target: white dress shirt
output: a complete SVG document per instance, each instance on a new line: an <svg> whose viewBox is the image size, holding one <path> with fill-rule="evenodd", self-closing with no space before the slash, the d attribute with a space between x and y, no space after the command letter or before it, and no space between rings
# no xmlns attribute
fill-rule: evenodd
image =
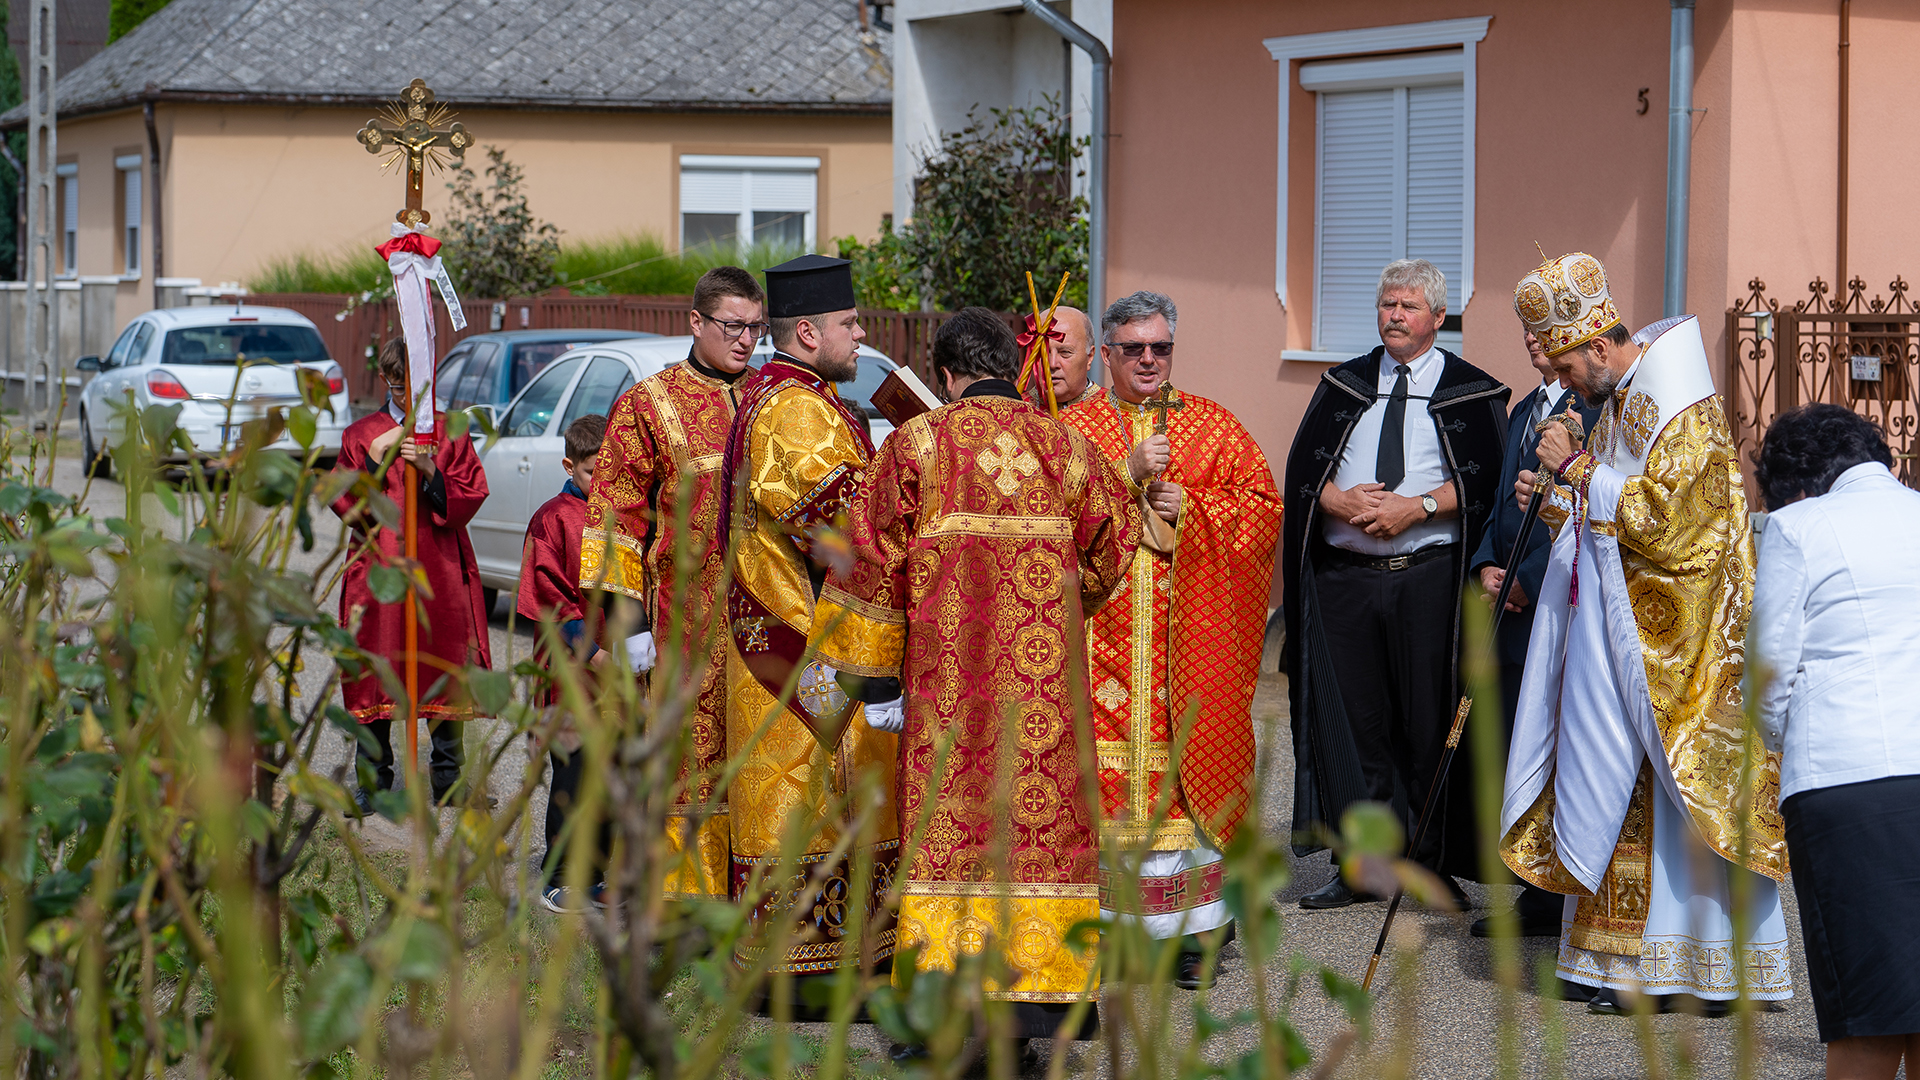
<svg viewBox="0 0 1920 1080"><path fill-rule="evenodd" d="M1760 724L1768 746L1783 751L1781 799L1801 791L1920 773L1920 697L1913 684L1920 667L1920 560L1915 559L1912 538L1920 534L1920 493L1903 486L1883 465L1868 462L1844 471L1826 495L1793 503L1769 515L1758 558L1747 660L1750 685L1763 669L1772 674L1760 695Z"/></svg>
<svg viewBox="0 0 1920 1080"><path fill-rule="evenodd" d="M1444 370L1445 357L1436 346L1406 365L1410 368L1403 440L1405 475L1393 493L1417 499L1448 482L1452 475L1443 455L1436 426L1427 406ZM1379 443L1389 399L1398 376L1392 354L1382 354L1376 398L1355 424L1332 482L1341 490L1376 481ZM1457 519L1416 523L1394 538L1384 539L1368 535L1362 528L1330 515L1323 515L1323 535L1331 545L1363 554L1386 556L1409 553L1433 545L1451 542L1457 538Z"/></svg>

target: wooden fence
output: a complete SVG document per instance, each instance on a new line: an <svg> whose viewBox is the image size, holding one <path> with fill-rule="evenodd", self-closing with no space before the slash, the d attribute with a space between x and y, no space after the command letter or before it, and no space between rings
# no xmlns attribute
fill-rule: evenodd
<svg viewBox="0 0 1920 1080"><path fill-rule="evenodd" d="M670 336L687 334L691 296L577 296L556 290L540 296L505 300L462 300L468 326L456 334L444 306L434 304L438 346L443 353L465 336L499 330L548 329L613 329ZM397 315L392 299L363 303L345 294L292 293L248 295L245 303L294 309L318 326L330 352L346 373L355 404L377 404L383 391L373 363L380 342L398 333ZM910 367L931 383L931 344L936 329L951 315L941 312L904 312L864 309L860 313L869 346Z"/></svg>

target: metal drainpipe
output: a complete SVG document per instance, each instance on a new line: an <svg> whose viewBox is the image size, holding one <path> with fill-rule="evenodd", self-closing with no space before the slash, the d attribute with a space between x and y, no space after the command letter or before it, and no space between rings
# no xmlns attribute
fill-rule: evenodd
<svg viewBox="0 0 1920 1080"><path fill-rule="evenodd" d="M1040 0L1023 0L1024 9L1088 55L1092 63L1091 144L1089 187L1089 228L1088 311L1097 333L1106 298L1107 198L1109 103L1111 56L1104 44L1089 31L1053 10ZM1100 381L1099 351L1096 347L1089 373L1089 380L1096 384Z"/></svg>
<svg viewBox="0 0 1920 1080"><path fill-rule="evenodd" d="M1663 318L1686 314L1688 250L1691 129L1694 73L1694 0L1671 0L1668 174Z"/></svg>

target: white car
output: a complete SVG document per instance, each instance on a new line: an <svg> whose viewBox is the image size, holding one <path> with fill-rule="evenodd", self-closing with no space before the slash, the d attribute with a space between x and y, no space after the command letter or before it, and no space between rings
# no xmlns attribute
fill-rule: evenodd
<svg viewBox="0 0 1920 1080"><path fill-rule="evenodd" d="M481 458L490 494L468 527L490 612L497 594L516 595L527 526L533 511L561 491L567 479L562 466L565 429L579 416L608 413L619 396L640 379L653 375L689 357L691 336L645 338L584 344L551 361L500 413L496 424L499 437ZM858 378L839 385L839 392L863 412L876 445L892 431L892 425L871 408L870 395L896 366L883 353L861 346ZM755 351L755 366L772 354L771 345L763 341ZM478 425L473 426L474 437L482 437Z"/></svg>
<svg viewBox="0 0 1920 1080"><path fill-rule="evenodd" d="M79 415L84 459L93 475L103 475L110 467L109 453L122 437L121 407L130 395L136 412L154 404L182 404L178 424L199 452L217 453L237 440L241 423L266 416L270 408L299 406L302 400L295 368L316 370L326 380L332 415L320 412L315 440L326 460L338 454L342 433L352 420L344 371L330 356L314 324L296 312L279 308L234 305L185 307L149 311L130 322L105 357L83 357L76 365L80 371L97 372L80 392ZM269 448L297 453L302 448L288 435Z"/></svg>

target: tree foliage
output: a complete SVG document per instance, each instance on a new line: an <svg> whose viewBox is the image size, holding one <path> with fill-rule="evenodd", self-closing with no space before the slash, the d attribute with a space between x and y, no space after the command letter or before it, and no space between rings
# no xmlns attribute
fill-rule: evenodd
<svg viewBox="0 0 1920 1080"><path fill-rule="evenodd" d="M132 31L145 20L165 7L170 0L111 0L110 7L107 43L111 44Z"/></svg>
<svg viewBox="0 0 1920 1080"><path fill-rule="evenodd" d="M900 234L893 229L890 214L883 218L881 235L871 244L863 244L854 236L840 237L835 242L839 257L850 261L859 307L898 311L914 311L920 308L919 271L911 259Z"/></svg>
<svg viewBox="0 0 1920 1080"><path fill-rule="evenodd" d="M966 128L942 135L939 145L923 159L916 182L915 217L900 233L905 258L920 270L920 295L937 309L952 310L977 304L1006 312L1028 309L1027 270L1045 290L1040 302L1048 301L1062 271L1074 274L1064 303L1085 305L1088 249L1087 199L1073 190L1089 140L1072 138L1067 115L1056 98L1022 109L990 109L985 117L971 111Z"/></svg>
<svg viewBox="0 0 1920 1080"><path fill-rule="evenodd" d="M452 208L443 234L446 244L445 260L463 293L475 297L531 296L557 283L556 264L560 254L559 228L536 219L521 188L524 177L522 168L508 161L502 148L488 145L485 185L464 160L447 186L452 193Z"/></svg>

